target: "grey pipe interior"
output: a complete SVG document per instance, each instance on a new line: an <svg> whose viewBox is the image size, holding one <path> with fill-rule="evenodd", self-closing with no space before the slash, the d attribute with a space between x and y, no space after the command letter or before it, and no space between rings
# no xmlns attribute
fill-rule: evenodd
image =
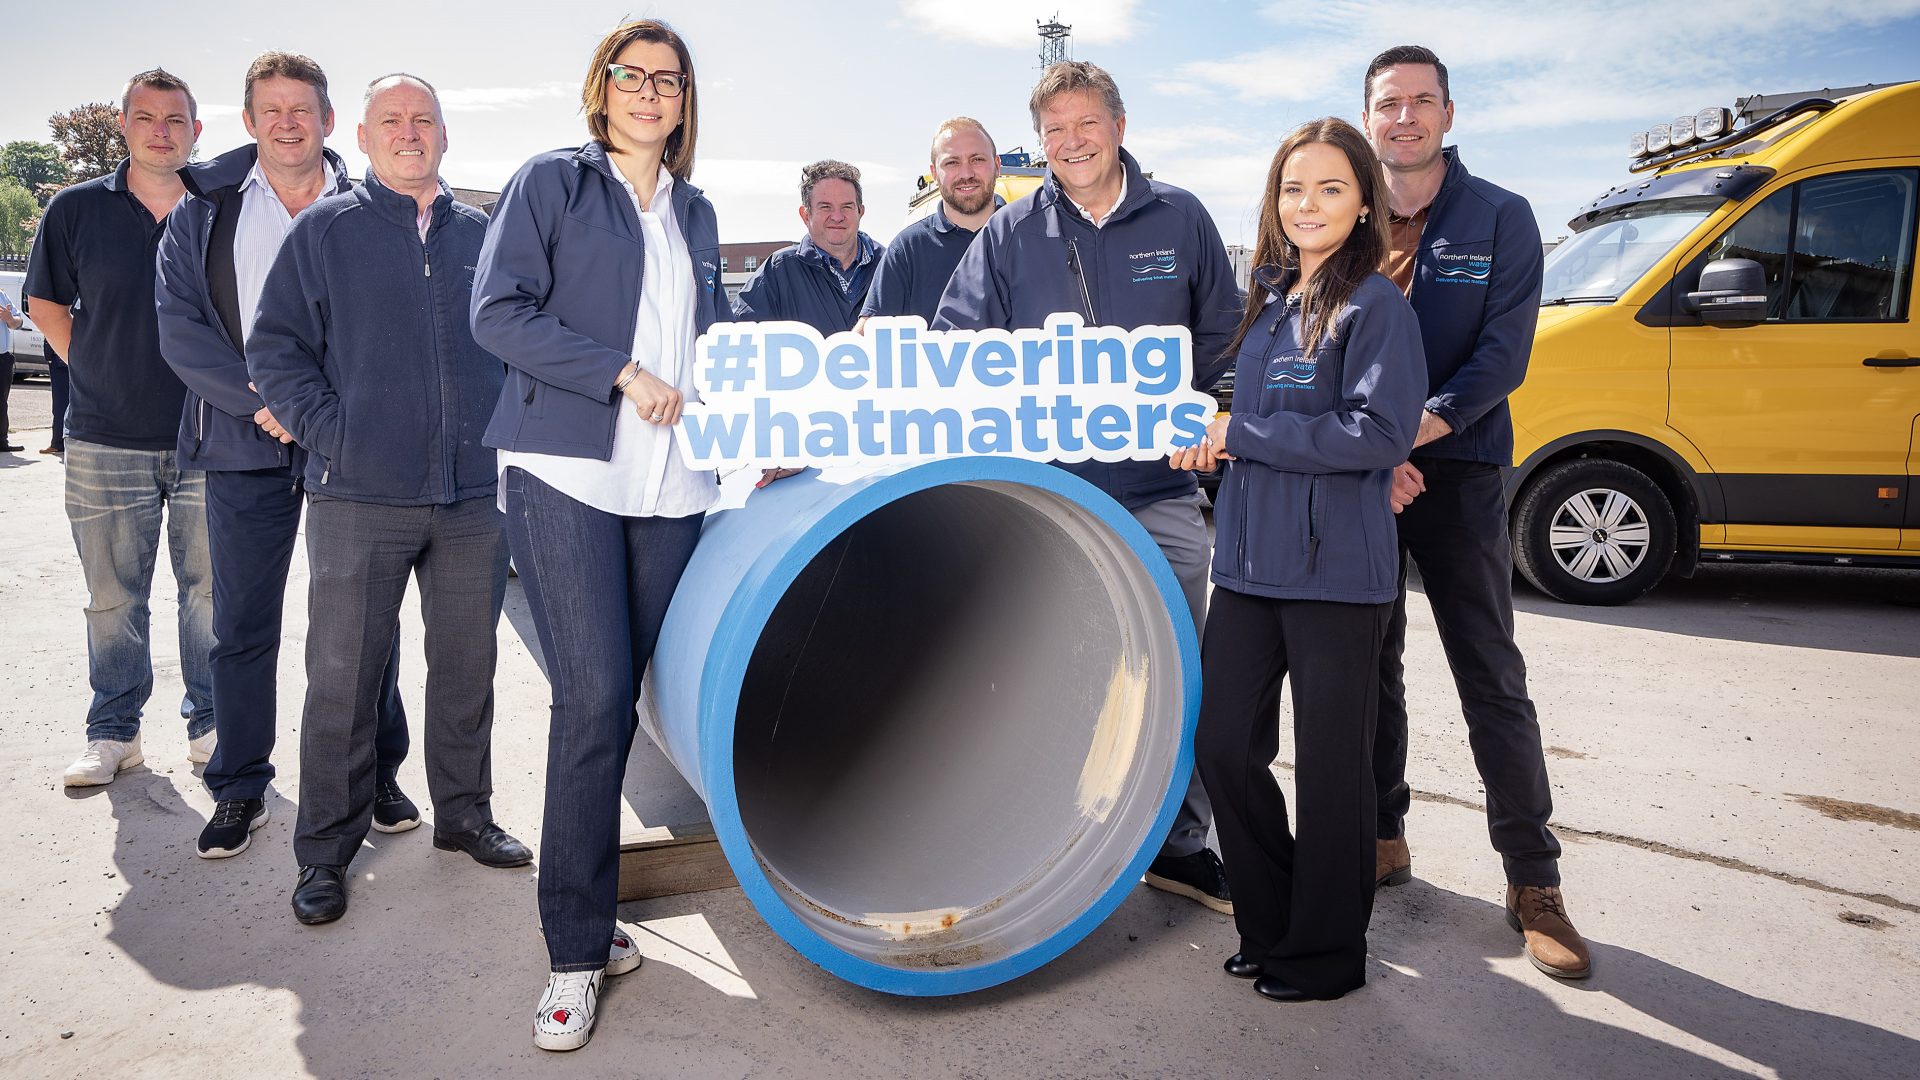
<svg viewBox="0 0 1920 1080"><path fill-rule="evenodd" d="M1038 488L984 482L939 486L884 505L829 544L786 591L759 639L742 686L735 732L734 780L743 826L769 876L799 917L852 952L882 962L960 964L986 961L1013 945L1006 932L1036 940L1084 911L1145 839L1175 766L1182 701L1176 642L1161 593L1125 541L1083 507Z"/></svg>

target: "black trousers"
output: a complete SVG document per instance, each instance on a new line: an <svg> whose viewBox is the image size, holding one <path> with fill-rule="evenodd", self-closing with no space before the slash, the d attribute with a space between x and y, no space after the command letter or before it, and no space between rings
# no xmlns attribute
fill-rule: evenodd
<svg viewBox="0 0 1920 1080"><path fill-rule="evenodd" d="M15 366L15 359L10 352L0 352L0 444L11 445L10 420L8 405Z"/></svg>
<svg viewBox="0 0 1920 1080"><path fill-rule="evenodd" d="M1195 743L1195 758L1210 796L1244 956L1261 962L1266 971L1313 997L1332 998L1365 984L1366 932L1373 904L1374 790L1371 766L1379 652L1393 606L1271 599L1214 589L1202 650L1203 696ZM1269 768L1278 755L1280 688L1290 674L1292 685L1297 826L1290 833L1285 799Z"/></svg>
<svg viewBox="0 0 1920 1080"><path fill-rule="evenodd" d="M1378 838L1400 837L1411 794L1405 779L1409 734L1402 663L1407 623L1405 576L1408 559L1419 570L1461 703L1473 755L1485 789L1491 845L1501 854L1510 885L1559 885L1559 844L1547 826L1553 808L1537 717L1527 691L1525 661L1514 640L1511 555L1504 484L1497 465L1415 456L1412 463L1423 472L1427 488L1398 517L1402 564L1400 592L1380 660L1380 688L1373 770L1378 792Z"/></svg>
<svg viewBox="0 0 1920 1080"><path fill-rule="evenodd" d="M214 721L220 737L202 777L216 800L261 798L276 772L270 758L277 738L277 674L282 635L282 616L289 569L305 501L300 480L289 466L255 470L206 472L206 497L215 643L210 655ZM411 740L397 679L399 636L395 636L380 691L375 742L376 775L381 779L392 779L407 755Z"/></svg>

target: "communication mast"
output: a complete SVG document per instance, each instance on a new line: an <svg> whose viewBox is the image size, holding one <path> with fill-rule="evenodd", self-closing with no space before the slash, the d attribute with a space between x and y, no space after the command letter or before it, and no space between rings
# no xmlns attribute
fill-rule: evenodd
<svg viewBox="0 0 1920 1080"><path fill-rule="evenodd" d="M1070 59L1069 44L1072 26L1060 22L1056 13L1050 21L1042 22L1036 21L1038 35L1041 39L1039 54L1040 67L1043 71L1054 64Z"/></svg>

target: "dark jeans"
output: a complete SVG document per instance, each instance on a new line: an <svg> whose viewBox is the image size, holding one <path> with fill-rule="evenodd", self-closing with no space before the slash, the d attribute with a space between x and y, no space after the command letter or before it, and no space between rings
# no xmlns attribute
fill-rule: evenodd
<svg viewBox="0 0 1920 1080"><path fill-rule="evenodd" d="M499 513L491 496L438 506L389 506L309 496L307 535L311 577L306 665L308 686L301 736L300 806L294 846L299 865L350 863L370 826L376 783L374 738L379 707L409 573L418 581L425 628L426 681L424 733L427 777L437 832L464 832L492 820L490 759L497 624L505 594L506 552Z"/></svg>
<svg viewBox="0 0 1920 1080"><path fill-rule="evenodd" d="M51 387L51 405L52 413L50 447L57 451L64 451L64 424L68 408L70 392L70 374L66 362L53 353L50 347L46 347Z"/></svg>
<svg viewBox="0 0 1920 1080"><path fill-rule="evenodd" d="M553 972L591 970L605 966L617 905L620 800L626 760L637 728L636 701L670 599L698 540L703 514L683 518L621 517L586 506L516 467L503 474L509 542L534 620L553 693L538 889L539 908Z"/></svg>
<svg viewBox="0 0 1920 1080"><path fill-rule="evenodd" d="M1273 599L1214 589L1202 653L1203 695L1196 740L1196 760L1210 794L1243 953L1288 984L1314 997L1334 997L1365 984L1366 933L1373 899L1374 797L1371 759L1379 651L1392 606ZM1279 753L1279 697L1283 679L1291 678L1297 824L1290 834L1286 802L1270 768Z"/></svg>
<svg viewBox="0 0 1920 1080"><path fill-rule="evenodd" d="M287 579L304 501L300 480L289 467L206 473L206 501L212 573L212 617L216 642L211 651L214 723L219 735L216 747L203 778L215 799L259 799L276 773L270 759L277 733L277 671ZM409 738L397 677L399 637L395 636L380 693L375 748L377 776L391 780L407 754Z"/></svg>
<svg viewBox="0 0 1920 1080"><path fill-rule="evenodd" d="M1415 456L1412 463L1423 472L1427 488L1397 518L1402 556L1401 589L1381 657L1379 709L1373 768L1378 791L1378 838L1400 837L1411 794L1405 779L1409 735L1403 676L1407 597L1404 580L1408 558L1418 568L1460 699L1473 755L1485 789L1491 845L1502 855L1508 882L1515 885L1559 885L1559 844L1548 827L1552 806L1538 720L1527 691L1524 659L1514 640L1511 555L1504 484L1496 465Z"/></svg>
<svg viewBox="0 0 1920 1080"><path fill-rule="evenodd" d="M12 445L10 427L10 416L8 406L16 361L10 352L0 353L0 444Z"/></svg>

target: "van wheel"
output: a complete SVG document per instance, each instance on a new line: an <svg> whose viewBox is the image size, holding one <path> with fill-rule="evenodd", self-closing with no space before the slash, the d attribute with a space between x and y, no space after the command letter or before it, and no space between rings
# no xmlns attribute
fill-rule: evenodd
<svg viewBox="0 0 1920 1080"><path fill-rule="evenodd" d="M1547 468L1530 481L1520 496L1511 531L1515 563L1527 580L1555 600L1584 605L1615 605L1629 602L1648 592L1668 572L1676 550L1677 528L1674 512L1664 492L1645 473L1617 461L1590 458L1569 461Z"/></svg>

